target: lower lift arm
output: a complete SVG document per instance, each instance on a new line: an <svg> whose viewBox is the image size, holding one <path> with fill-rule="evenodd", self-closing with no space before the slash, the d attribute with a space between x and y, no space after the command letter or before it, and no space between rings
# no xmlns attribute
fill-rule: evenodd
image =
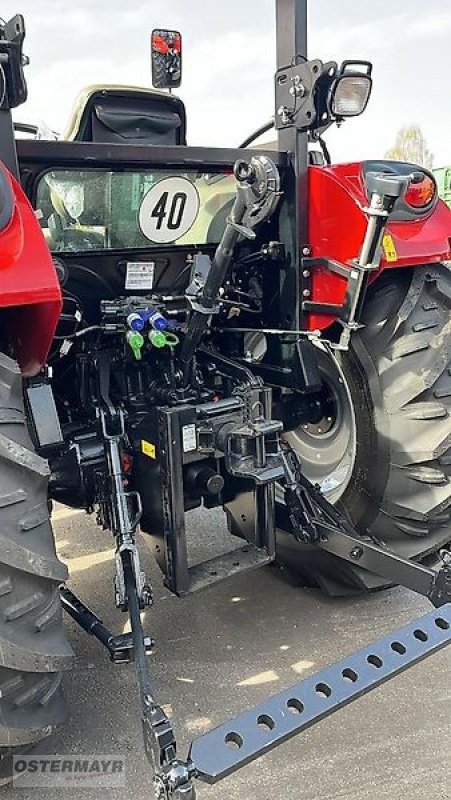
<svg viewBox="0 0 451 800"><path fill-rule="evenodd" d="M436 571L421 564L398 556L383 543L369 536L361 537L345 516L325 498L319 487L311 484L303 474L301 463L296 453L288 445L283 444L282 457L284 461L285 477L285 498L293 536L301 542L314 545L340 558L359 566L384 578L389 582L401 585L427 598L437 607L451 602L451 552L441 551L442 567Z"/></svg>

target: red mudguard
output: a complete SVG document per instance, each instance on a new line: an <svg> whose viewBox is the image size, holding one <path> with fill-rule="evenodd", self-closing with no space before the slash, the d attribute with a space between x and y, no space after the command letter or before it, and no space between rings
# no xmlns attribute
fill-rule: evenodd
<svg viewBox="0 0 451 800"><path fill-rule="evenodd" d="M358 256L366 228L367 217L362 210L368 203L360 162L327 166L310 166L309 171L309 240L312 250L311 256L334 259L344 264ZM385 250L380 271L390 268L399 268L417 264L435 263L451 258L451 211L440 199L429 215L420 219L393 222L388 225L387 231L391 237L389 252ZM312 274L311 301L330 304L343 304L347 281L323 267L315 267ZM308 320L308 330L323 329L335 320L330 315L311 313ZM373 279L381 273L374 273Z"/></svg>
<svg viewBox="0 0 451 800"><path fill-rule="evenodd" d="M35 375L45 363L61 311L62 304L60 287L50 253L31 205L16 180L0 165L2 174L3 206L12 199L12 215L0 230L0 324L12 346L24 374L28 376ZM12 191L12 198L7 196Z"/></svg>

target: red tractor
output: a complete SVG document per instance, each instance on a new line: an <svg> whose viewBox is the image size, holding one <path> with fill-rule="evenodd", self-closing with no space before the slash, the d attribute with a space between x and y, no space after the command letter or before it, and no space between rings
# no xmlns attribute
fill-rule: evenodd
<svg viewBox="0 0 451 800"><path fill-rule="evenodd" d="M182 67L181 55L182 53L182 42L180 33L176 31L160 30L156 29L152 32L151 43L152 71L152 79L153 85L157 88L177 88L181 85Z"/></svg>
<svg viewBox="0 0 451 800"><path fill-rule="evenodd" d="M77 109L66 141L15 140L10 109L25 101L23 19L18 15L0 29L0 502L0 742L3 767L55 728L65 717L60 674L71 666L73 653L62 628L62 608L107 648L112 661L136 663L147 754L154 770L157 798L195 798L194 779L215 782L449 642L451 585L451 427L450 304L451 212L438 197L434 177L422 166L384 161L332 165L323 137L329 126L364 112L372 87L372 65L366 61L326 62L306 59L306 0L277 0L276 150L186 148L184 104L171 94L123 87L91 87ZM139 611L152 603L152 590L142 570L135 535L138 527L149 536L167 588L181 597L231 575L276 561L331 595L366 591L398 583L428 597L438 610L193 741L188 759L178 759L172 725L156 701L146 656L153 644L143 630ZM132 633L114 636L64 584L67 572L56 556L50 518L52 500L97 514L98 524L112 532L116 550L115 605L130 616ZM223 511L234 550L194 566L188 560L185 515L212 514L213 525ZM173 32L158 31L159 40L175 42L181 67L181 38ZM172 71L165 86L175 85Z"/></svg>

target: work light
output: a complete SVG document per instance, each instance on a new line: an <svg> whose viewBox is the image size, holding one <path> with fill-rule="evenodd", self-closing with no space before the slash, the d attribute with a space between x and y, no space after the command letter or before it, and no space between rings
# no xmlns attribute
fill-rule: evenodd
<svg viewBox="0 0 451 800"><path fill-rule="evenodd" d="M365 73L353 69L349 70L350 62L344 62L337 78L332 87L330 98L330 110L335 117L349 117L361 115L366 108L371 92L372 82L369 68Z"/></svg>

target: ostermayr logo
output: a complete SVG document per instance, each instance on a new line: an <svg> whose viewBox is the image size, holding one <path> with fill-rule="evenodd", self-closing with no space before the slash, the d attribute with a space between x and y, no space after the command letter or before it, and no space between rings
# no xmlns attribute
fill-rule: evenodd
<svg viewBox="0 0 451 800"><path fill-rule="evenodd" d="M82 788L91 787L104 788L125 787L125 760L115 755L45 755L31 756L14 756L13 761L13 784L15 788L52 788L70 785Z"/></svg>

